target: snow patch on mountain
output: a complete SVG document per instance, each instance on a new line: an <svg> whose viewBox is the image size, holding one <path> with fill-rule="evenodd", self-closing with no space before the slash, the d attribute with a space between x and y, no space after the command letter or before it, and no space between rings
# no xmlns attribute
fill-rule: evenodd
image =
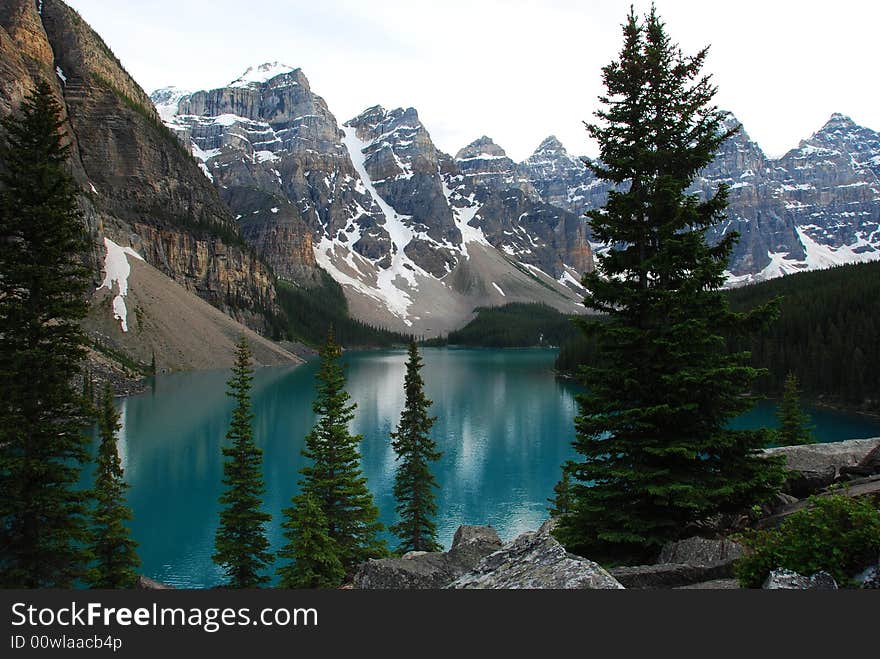
<svg viewBox="0 0 880 659"><path fill-rule="evenodd" d="M856 242L838 247L833 247L822 244L812 239L808 232L811 227L805 226L796 228L798 236L807 254L806 263L808 269L821 269L840 265L867 262L880 259L880 251L875 244L861 234L857 234Z"/></svg>
<svg viewBox="0 0 880 659"><path fill-rule="evenodd" d="M449 182L445 177L441 177L443 193L452 212L455 224L462 236L462 242L460 246L461 254L468 257L468 244L478 244L491 246L481 229L470 224L481 209L481 204L477 202L473 192L467 197L449 188Z"/></svg>
<svg viewBox="0 0 880 659"><path fill-rule="evenodd" d="M105 277L98 289L106 288L112 292L114 283L117 285L117 293L112 302L114 318L120 321L122 332L128 332L127 317L127 310L124 299L128 292L128 279L131 269L127 256L131 256L139 260L144 260L136 251L129 247L121 247L105 236L104 242L106 251L104 266Z"/></svg>
<svg viewBox="0 0 880 659"><path fill-rule="evenodd" d="M185 97L190 95L189 91L173 87L166 87L155 91L150 95L155 107L160 117L165 124L172 124L178 114L180 102Z"/></svg>
<svg viewBox="0 0 880 659"><path fill-rule="evenodd" d="M356 128L343 125L344 143L349 153L352 163L366 190L380 208L385 220L383 226L392 241L390 267L378 269L375 291L368 293L372 298L377 296L385 303L389 310L411 327L412 322L408 317L408 312L412 302L412 292L419 287L416 275L430 276L406 255L405 249L417 234L404 222L413 218L397 213L377 191L365 166L366 159L365 152L374 142L364 142L358 137ZM318 260L322 264L330 256L324 239L318 247L325 252Z"/></svg>

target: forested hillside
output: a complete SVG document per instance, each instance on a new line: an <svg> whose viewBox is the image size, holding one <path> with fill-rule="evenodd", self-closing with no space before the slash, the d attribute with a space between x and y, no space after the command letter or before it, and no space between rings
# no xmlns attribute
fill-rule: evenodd
<svg viewBox="0 0 880 659"><path fill-rule="evenodd" d="M795 274L751 286L730 290L727 294L733 308L739 310L751 308L776 297L782 297L779 317L768 330L746 345L732 342L733 347L752 351L754 365L768 369L770 373L756 384L757 392L775 396L781 393L785 378L790 371L797 376L804 394L809 398L880 412L880 263L874 262ZM558 371L573 373L579 364L586 363L594 353L587 338L580 336L562 347L557 362Z"/></svg>
<svg viewBox="0 0 880 659"><path fill-rule="evenodd" d="M301 288L280 279L276 288L279 305L283 311L283 316L274 319L273 334L278 338L286 338L316 347L326 340L328 330L332 327L338 343L346 347L368 346L373 347L388 347L407 344L411 337L362 323L350 316L346 299L340 285L325 272L320 270L320 284L315 288Z"/></svg>
<svg viewBox="0 0 880 659"><path fill-rule="evenodd" d="M544 346L557 346L575 339L578 333L577 327L572 322L573 316L565 315L544 304L512 303L499 307L477 309L477 316L463 328L449 333L448 337L426 342L426 345L453 345L495 348Z"/></svg>
<svg viewBox="0 0 880 659"><path fill-rule="evenodd" d="M754 364L769 369L770 374L759 382L761 392L775 395L781 392L786 375L792 371L797 377L805 394L811 397L880 411L880 262L837 267L829 270L799 273L753 286L732 290L728 294L734 309L745 309L778 296L782 297L780 318L761 336L746 347L752 351Z"/></svg>

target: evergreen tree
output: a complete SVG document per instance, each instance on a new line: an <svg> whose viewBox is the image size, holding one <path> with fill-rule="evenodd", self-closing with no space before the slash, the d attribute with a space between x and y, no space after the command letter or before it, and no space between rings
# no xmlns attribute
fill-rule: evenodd
<svg viewBox="0 0 880 659"><path fill-rule="evenodd" d="M776 434L776 443L781 446L786 446L815 443L816 441L811 432L810 417L801 409L799 395L799 386L797 378L793 373L789 373L785 381L783 398L777 413L780 425Z"/></svg>
<svg viewBox="0 0 880 659"><path fill-rule="evenodd" d="M225 489L219 500L223 508L220 514L220 524L216 532L214 562L223 567L230 580L228 585L233 588L256 588L268 582L269 578L261 573L272 559L264 527L272 517L259 509L265 489L262 474L262 450L254 444L252 425L253 417L250 396L253 377L251 354L246 339L242 336L236 348L236 361L229 381L227 394L234 399L236 404L226 437L230 444L222 449L225 460L223 482Z"/></svg>
<svg viewBox="0 0 880 659"><path fill-rule="evenodd" d="M88 573L86 579L92 588L121 589L133 587L137 578L137 569L141 563L136 554L137 543L131 539L129 530L124 523L132 519L132 513L125 503L126 484L117 448L116 434L120 428L119 416L113 404L113 396L108 383L99 404L98 419L100 442L98 451L94 490L95 506L92 517L90 550L97 564Z"/></svg>
<svg viewBox="0 0 880 659"><path fill-rule="evenodd" d="M88 459L86 438L82 432L82 398L74 384L86 341L78 322L85 315L88 272L79 261L87 246L72 179L65 167L70 147L64 134L61 110L48 84L42 81L24 100L19 112L2 120L3 142L0 146L0 374L3 394L0 404L0 587L70 587L86 568L86 494L76 489L83 463Z"/></svg>
<svg viewBox="0 0 880 659"><path fill-rule="evenodd" d="M725 185L706 201L685 192L698 172L710 163L721 143L740 128L725 125L726 115L711 104L716 88L700 72L708 49L687 57L671 41L653 7L643 22L631 11L623 28L624 43L619 59L602 69L607 95L600 99L604 107L596 113L603 125L587 124L588 131L600 144L600 161L591 166L598 176L614 184L605 207L590 212L593 239L614 246L598 259L597 270L584 276L585 306L606 316L603 321L585 320L582 327L597 340L598 360L581 371L588 393L579 397L575 447L583 459L572 468L573 513L563 519L558 535L568 548L596 560L618 561L648 558L687 523L721 510L735 509L770 496L782 478L779 465L757 455L767 441L767 431L728 431L728 421L752 405L743 395L759 372L748 365L749 353L729 353L724 333L749 333L768 323L774 312L772 304L744 315L731 312L720 290L736 234L727 234L715 245L707 244L705 232L722 219L728 198Z"/></svg>
<svg viewBox="0 0 880 659"><path fill-rule="evenodd" d="M318 418L313 430L307 435L302 453L311 462L301 469L300 489L303 494L314 498L326 518L328 535L335 543L338 557L345 570L350 571L360 562L385 555L387 551L384 542L377 537L384 527L378 520L378 512L361 470L359 446L362 436L349 433L348 424L353 419L356 405L349 403L350 397L345 390L345 374L340 362L342 351L335 341L332 329L320 353L320 366L317 376L317 396L312 408Z"/></svg>
<svg viewBox="0 0 880 659"><path fill-rule="evenodd" d="M571 471L573 467L572 463L568 462L562 465L562 475L560 480L554 487L554 497L547 500L552 504L549 510L552 517L562 516L571 513L573 504L572 499L572 494Z"/></svg>
<svg viewBox="0 0 880 659"><path fill-rule="evenodd" d="M94 387L94 383L92 377L91 369L87 368L83 374L82 402L83 408L83 413L87 416L93 417L97 415Z"/></svg>
<svg viewBox="0 0 880 659"><path fill-rule="evenodd" d="M294 497L290 508L283 510L286 520L282 525L287 543L279 553L279 557L290 561L278 569L280 580L279 585L283 588L333 588L339 586L344 578L345 572L339 557L338 547L329 535L327 520L317 500L312 495L300 495Z"/></svg>
<svg viewBox="0 0 880 659"><path fill-rule="evenodd" d="M429 433L437 417L430 417L428 411L432 403L424 394L424 383L419 371L424 367L416 345L413 341L409 347L406 373L404 382L405 404L397 430L391 433L392 445L400 463L396 473L393 491L397 502L396 510L401 520L389 529L402 540L396 551L403 553L410 551L439 551L443 548L436 542L436 525L433 519L437 512L434 489L438 487L429 463L438 460L441 455Z"/></svg>

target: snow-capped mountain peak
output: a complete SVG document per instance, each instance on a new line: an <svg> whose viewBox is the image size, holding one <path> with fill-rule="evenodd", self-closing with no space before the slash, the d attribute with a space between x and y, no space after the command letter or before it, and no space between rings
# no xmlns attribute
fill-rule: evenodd
<svg viewBox="0 0 880 659"><path fill-rule="evenodd" d="M228 86L233 88L242 87L260 86L280 76L296 72L297 68L275 61L277 62L266 63L256 66L249 67L240 77L230 83Z"/></svg>
<svg viewBox="0 0 880 659"><path fill-rule="evenodd" d="M162 120L167 123L171 122L178 113L179 104L182 99L190 94L191 92L172 86L155 90L150 96Z"/></svg>
<svg viewBox="0 0 880 659"><path fill-rule="evenodd" d="M471 143L459 151L455 157L457 161L503 158L507 157L506 152L490 138L484 135Z"/></svg>
<svg viewBox="0 0 880 659"><path fill-rule="evenodd" d="M551 155L559 153L568 154L565 148L558 138L554 135L551 135L544 139L534 152L536 154L544 154Z"/></svg>

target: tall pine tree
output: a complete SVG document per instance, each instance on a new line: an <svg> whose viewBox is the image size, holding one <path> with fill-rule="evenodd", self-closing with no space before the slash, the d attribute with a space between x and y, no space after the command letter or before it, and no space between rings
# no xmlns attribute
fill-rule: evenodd
<svg viewBox="0 0 880 659"><path fill-rule="evenodd" d="M788 446L815 443L809 416L802 409L800 403L800 396L798 379L793 373L789 373L784 384L783 398L777 413L780 425L776 433L776 443L780 446Z"/></svg>
<svg viewBox="0 0 880 659"><path fill-rule="evenodd" d="M405 404L397 430L391 434L393 448L400 463L397 469L393 491L397 502L396 510L401 520L389 529L400 538L401 542L396 551L403 553L410 551L439 551L443 548L437 543L435 517L437 510L434 490L438 487L430 468L430 463L438 460L441 455L430 435L430 430L437 418L428 416L432 402L425 396L423 380L420 373L423 363L414 340L410 343L404 384Z"/></svg>
<svg viewBox="0 0 880 659"><path fill-rule="evenodd" d="M574 445L581 458L572 469L573 512L563 519L558 535L568 548L596 560L619 561L647 559L688 523L717 511L748 505L772 494L781 479L780 466L757 455L768 439L766 431L735 431L727 429L728 420L752 406L743 395L759 372L749 366L749 354L727 352L724 335L751 332L768 323L775 311L772 304L743 315L731 312L720 290L736 234L725 235L716 245L707 245L706 232L723 218L728 199L725 185L705 201L685 192L698 172L711 163L720 145L740 128L727 125L726 115L711 103L717 89L701 73L708 49L686 57L666 34L665 27L653 8L642 22L632 10L623 28L624 44L618 59L602 69L606 91L597 115L602 124L586 124L601 148L600 161L591 167L599 177L614 184L604 208L589 212L593 239L613 247L598 259L597 270L584 276L585 306L605 315L605 322L583 321L583 328L598 341L599 359L581 371L588 392L580 397Z"/></svg>
<svg viewBox="0 0 880 659"><path fill-rule="evenodd" d="M66 165L70 146L64 134L61 108L47 82L41 82L24 100L18 112L2 120L3 139L0 149L0 378L3 394L0 404L0 585L7 587L70 587L86 568L86 494L76 487L87 456L87 440L82 432L82 397L73 384L87 343L78 321L85 316L88 272L80 263L87 246L73 182Z"/></svg>
<svg viewBox="0 0 880 659"><path fill-rule="evenodd" d="M385 555L387 551L385 544L378 536L384 527L378 519L379 514L362 473L359 446L362 436L350 434L348 425L353 419L356 405L350 403L350 396L345 390L346 379L341 361L342 350L336 343L331 329L320 353L320 366L317 376L317 395L312 408L318 418L313 430L307 435L302 453L309 463L301 469L300 489L304 496L314 498L326 519L327 534L335 545L338 559L347 573L360 562ZM295 500L291 511L296 511L298 507Z"/></svg>
<svg viewBox="0 0 880 659"><path fill-rule="evenodd" d="M242 336L236 348L236 360L229 380L227 393L236 403L226 438L231 444L222 448L224 457L223 482L225 489L221 497L220 524L216 532L214 562L222 567L229 579L228 586L234 588L256 588L268 582L270 578L262 573L272 559L264 527L272 517L260 509L265 488L262 473L262 451L254 442L252 425L253 417L250 398L253 376L251 353L246 339Z"/></svg>
<svg viewBox="0 0 880 659"><path fill-rule="evenodd" d="M125 493L128 487L124 479L124 474L117 448L117 433L120 428L119 416L114 406L112 393L108 384L99 402L98 421L100 439L95 476L94 493L95 505L92 515L90 550L96 564L87 574L86 581L92 588L111 589L122 589L134 587L137 576L137 569L141 563L136 552L137 543L131 539L126 523L132 519L132 513L125 503Z"/></svg>
<svg viewBox="0 0 880 659"><path fill-rule="evenodd" d="M329 536L327 519L314 495L301 494L293 498L291 507L284 510L285 520L282 525L287 543L279 552L279 558L287 560L278 570L280 587L293 589L306 588L333 588L340 585L345 575L345 571L339 557L338 547L333 539Z"/></svg>

